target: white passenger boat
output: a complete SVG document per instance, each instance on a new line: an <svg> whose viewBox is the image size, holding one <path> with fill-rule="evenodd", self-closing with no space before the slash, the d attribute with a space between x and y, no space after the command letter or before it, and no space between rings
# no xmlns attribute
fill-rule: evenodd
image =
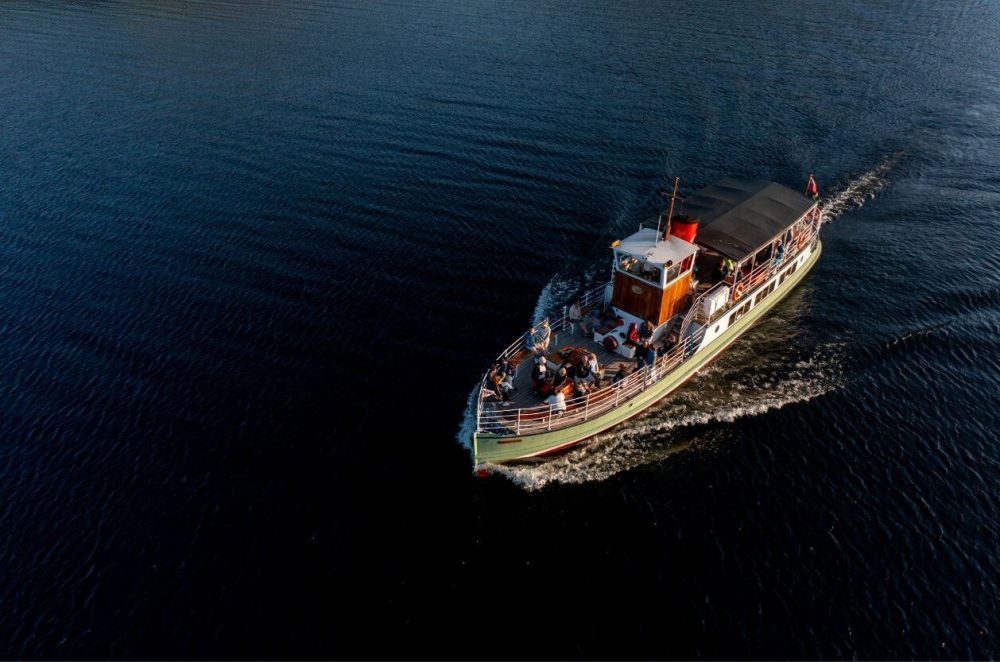
<svg viewBox="0 0 1000 662"><path fill-rule="evenodd" d="M629 419L672 392L724 350L799 284L819 259L821 215L812 176L805 195L773 182L729 177L682 200L679 215L673 215L677 181L669 212L641 226L634 234L612 244L614 259L610 281L582 295L560 318L548 321L548 339L544 328L508 346L482 381L476 405L476 424L472 442L476 470L495 464L523 461L561 451Z"/></svg>

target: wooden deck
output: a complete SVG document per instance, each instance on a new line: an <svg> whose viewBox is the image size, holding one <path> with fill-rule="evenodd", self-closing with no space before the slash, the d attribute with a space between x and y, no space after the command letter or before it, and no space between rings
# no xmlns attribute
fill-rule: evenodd
<svg viewBox="0 0 1000 662"><path fill-rule="evenodd" d="M581 348L596 354L600 365L604 371L604 380L601 384L606 385L623 364L630 372L636 365L635 360L626 358L618 354L609 352L601 344L593 342L591 334L583 334L577 325L573 333L565 331L555 335L546 355L549 361L550 375L562 363L561 352L566 349ZM543 404L543 399L532 391L531 373L534 366L534 355L518 357L516 374L514 380L514 389L511 395L511 403L506 407L512 409L536 407ZM496 406L495 400L490 398L491 403Z"/></svg>

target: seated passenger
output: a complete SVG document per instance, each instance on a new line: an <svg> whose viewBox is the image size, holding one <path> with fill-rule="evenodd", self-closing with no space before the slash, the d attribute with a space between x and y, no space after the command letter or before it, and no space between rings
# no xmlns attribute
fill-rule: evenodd
<svg viewBox="0 0 1000 662"><path fill-rule="evenodd" d="M532 370L531 377L535 391L539 392L542 387L547 381L549 374L546 363L546 359L543 357L538 357Z"/></svg>
<svg viewBox="0 0 1000 662"><path fill-rule="evenodd" d="M602 320L592 308L591 310L587 315L580 323L580 327L584 334L589 335L602 326Z"/></svg>
<svg viewBox="0 0 1000 662"><path fill-rule="evenodd" d="M537 354L541 355L546 353L551 339L551 330L548 321L544 320L541 324L535 335L535 343L532 349Z"/></svg>
<svg viewBox="0 0 1000 662"><path fill-rule="evenodd" d="M565 364L558 369L553 377L552 384L552 388L556 390L563 386L567 381L567 372Z"/></svg>
<svg viewBox="0 0 1000 662"><path fill-rule="evenodd" d="M513 389L512 375L505 375L500 372L499 364L491 370L489 382L490 381L493 386L494 391L497 393L505 406L510 405L510 394Z"/></svg>
<svg viewBox="0 0 1000 662"><path fill-rule="evenodd" d="M580 363L575 370L574 382L577 384L588 383L593 382L594 378L590 370L589 360Z"/></svg>
<svg viewBox="0 0 1000 662"><path fill-rule="evenodd" d="M612 378L611 382L612 386L617 385L623 381L627 376L628 374L625 363L622 363L618 371Z"/></svg>
<svg viewBox="0 0 1000 662"><path fill-rule="evenodd" d="M544 400L545 404L549 404L553 413L558 413L560 415L566 411L565 397L561 391L557 391L550 395Z"/></svg>
<svg viewBox="0 0 1000 662"><path fill-rule="evenodd" d="M522 337L522 343L524 347L530 350L535 346L536 342L536 330L534 326L531 326L524 334Z"/></svg>

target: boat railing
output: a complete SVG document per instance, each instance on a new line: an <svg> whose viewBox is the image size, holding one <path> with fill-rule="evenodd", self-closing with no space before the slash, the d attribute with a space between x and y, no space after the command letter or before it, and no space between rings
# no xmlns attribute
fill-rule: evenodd
<svg viewBox="0 0 1000 662"><path fill-rule="evenodd" d="M530 435L573 426L603 414L638 396L655 383L681 365L692 356L700 344L705 332L703 328L685 338L674 347L656 359L654 363L635 371L616 384L609 384L587 394L567 399L561 413L553 404L544 404L530 408L508 409L500 407L481 411L478 419L479 431L510 436ZM605 375L605 381L610 380L611 375Z"/></svg>
<svg viewBox="0 0 1000 662"><path fill-rule="evenodd" d="M805 236L789 242L791 247L784 252L780 261L776 262L773 256L753 269L747 275L741 275L735 283L731 284L733 290L730 295L729 304L726 309L749 297L762 285L768 281L779 270L814 242L819 230L820 223L811 216L810 221L803 229ZM738 288L742 282L744 288Z"/></svg>
<svg viewBox="0 0 1000 662"><path fill-rule="evenodd" d="M611 281L608 281L584 293L577 298L581 308L581 312L585 308L592 308L599 303L603 305L606 290ZM569 306L563 306L562 311L562 318L555 327L560 331L565 331L571 328L572 322L569 318Z"/></svg>

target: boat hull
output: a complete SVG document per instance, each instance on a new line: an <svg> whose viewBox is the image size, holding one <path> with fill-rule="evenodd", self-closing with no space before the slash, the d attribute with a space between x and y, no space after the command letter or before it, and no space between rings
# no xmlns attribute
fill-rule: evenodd
<svg viewBox="0 0 1000 662"><path fill-rule="evenodd" d="M473 437L474 464L477 470L488 464L499 464L526 460L568 449L639 414L676 389L709 363L782 300L807 276L818 261L822 250L822 243L817 241L813 249L796 270L784 279L772 294L758 303L717 335L706 337L705 342L688 360L647 387L643 392L605 413L575 425L538 434L515 437L476 432ZM720 321L728 319L728 313Z"/></svg>

